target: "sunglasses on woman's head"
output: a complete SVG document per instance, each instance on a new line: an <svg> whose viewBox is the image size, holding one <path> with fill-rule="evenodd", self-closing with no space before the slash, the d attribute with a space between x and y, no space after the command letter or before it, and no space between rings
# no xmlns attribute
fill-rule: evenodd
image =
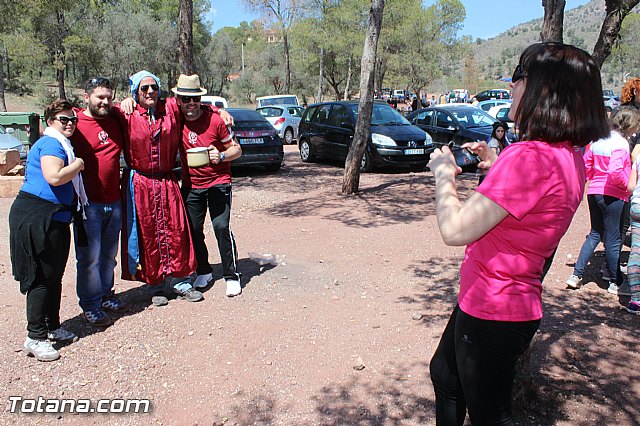
<svg viewBox="0 0 640 426"><path fill-rule="evenodd" d="M54 118L57 120L63 125L67 125L70 121L72 125L76 125L78 122L78 118L79 117L75 116L70 117L68 116L61 115Z"/></svg>
<svg viewBox="0 0 640 426"><path fill-rule="evenodd" d="M150 88L154 90L152 91L158 91L159 87L157 84L152 84L150 85L144 85L140 86L140 90L143 92L147 92L149 89Z"/></svg>
<svg viewBox="0 0 640 426"><path fill-rule="evenodd" d="M196 102L200 102L201 100L201 96L192 96L180 95L181 102L187 104L191 102L191 101Z"/></svg>
<svg viewBox="0 0 640 426"><path fill-rule="evenodd" d="M527 77L527 74L523 72L522 68L520 64L518 64L514 70L511 80L512 83L516 83L517 81Z"/></svg>

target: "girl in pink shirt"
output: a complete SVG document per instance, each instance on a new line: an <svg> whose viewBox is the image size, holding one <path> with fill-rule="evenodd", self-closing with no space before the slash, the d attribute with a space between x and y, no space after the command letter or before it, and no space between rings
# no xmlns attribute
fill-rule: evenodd
<svg viewBox="0 0 640 426"><path fill-rule="evenodd" d="M597 141L588 146L584 154L584 158L589 185L587 199L589 207L591 226L591 230L582 246L572 274L566 282L569 288L577 288L581 285L583 274L589 261L600 242L604 242L606 264L608 269L609 283L608 292L619 295L629 295L629 283L623 284L623 278L619 268L619 260L622 241L621 230L627 203L630 194L627 187L631 170L631 162L629 142L627 136L629 124L625 114L616 109L611 116L611 132L608 137Z"/></svg>
<svg viewBox="0 0 640 426"><path fill-rule="evenodd" d="M432 154L429 166L436 180L436 212L441 235L447 245L467 245L460 273L460 289L458 301L430 364L430 370L436 396L436 421L438 425L463 425L467 410L472 424L513 425L511 393L517 359L527 348L538 327L542 315L541 282L545 260L551 257L561 238L567 230L583 196L585 179L585 170L579 147L607 136L609 132L604 104L593 101L602 97L599 68L588 53L575 47L558 43L540 43L528 47L521 56L512 78L513 101L510 116L520 129L522 142L512 144L503 151L477 190L463 205L460 201L456 189L455 177L460 171L449 148L438 149Z"/></svg>

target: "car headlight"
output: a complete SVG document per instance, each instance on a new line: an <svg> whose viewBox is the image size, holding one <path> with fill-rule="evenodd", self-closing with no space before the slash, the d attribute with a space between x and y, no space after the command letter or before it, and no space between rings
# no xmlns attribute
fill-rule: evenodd
<svg viewBox="0 0 640 426"><path fill-rule="evenodd" d="M372 138L372 143L382 146L397 146L396 142L391 138L387 136L379 134L374 133L373 132L371 136Z"/></svg>
<svg viewBox="0 0 640 426"><path fill-rule="evenodd" d="M424 144L428 146L433 145L433 141L431 136L430 136L427 132L426 137Z"/></svg>

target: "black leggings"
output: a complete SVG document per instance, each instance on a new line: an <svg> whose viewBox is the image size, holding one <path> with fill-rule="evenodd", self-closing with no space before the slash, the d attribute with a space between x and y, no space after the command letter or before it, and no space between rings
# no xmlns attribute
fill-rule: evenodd
<svg viewBox="0 0 640 426"><path fill-rule="evenodd" d="M46 237L45 248L34 261L38 264L36 277L27 293L26 308L28 337L37 340L46 340L48 331L52 331L60 327L60 320L59 315L61 299L62 279L66 265L70 248L70 231L68 223L63 223L52 220Z"/></svg>
<svg viewBox="0 0 640 426"><path fill-rule="evenodd" d="M446 327L438 347L431 361L430 372L436 396L436 424L461 426L464 422L467 409L473 426L488 425L513 425L512 410L512 386L515 374L515 366L517 359L525 352L541 321L513 322L482 320L464 313L456 306Z"/></svg>

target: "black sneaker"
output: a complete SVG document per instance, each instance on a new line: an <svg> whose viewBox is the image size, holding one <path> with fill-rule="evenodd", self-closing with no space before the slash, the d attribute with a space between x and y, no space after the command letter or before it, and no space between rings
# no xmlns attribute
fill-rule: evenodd
<svg viewBox="0 0 640 426"><path fill-rule="evenodd" d="M84 316L87 321L92 325L102 327L107 327L112 325L112 321L105 312L100 309L95 309L93 310L84 312Z"/></svg>
<svg viewBox="0 0 640 426"><path fill-rule="evenodd" d="M104 298L101 305L103 309L114 311L123 311L128 308L127 304L119 299L115 294L113 294Z"/></svg>
<svg viewBox="0 0 640 426"><path fill-rule="evenodd" d="M202 293L196 290L192 287L189 288L189 289L182 291L174 288L174 292L177 294L179 299L188 300L186 301L192 302L196 302L200 301L204 299Z"/></svg>

